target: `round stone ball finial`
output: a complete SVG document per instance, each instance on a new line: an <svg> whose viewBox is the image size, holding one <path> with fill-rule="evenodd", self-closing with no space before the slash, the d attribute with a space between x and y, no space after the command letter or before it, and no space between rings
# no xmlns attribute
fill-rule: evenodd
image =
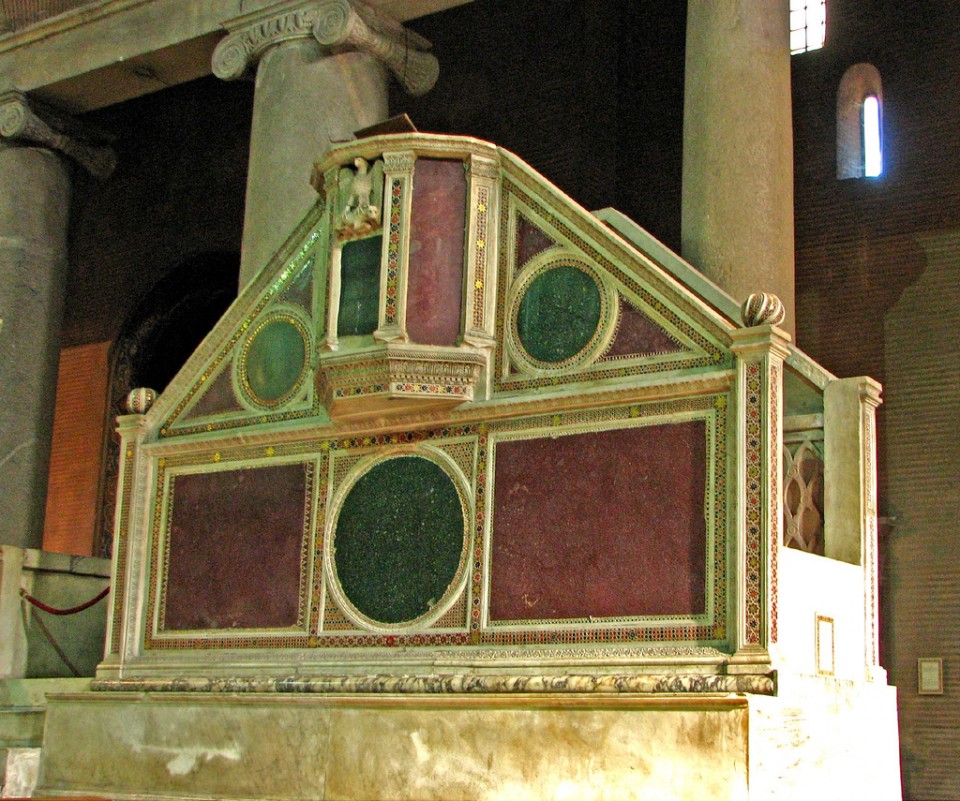
<svg viewBox="0 0 960 801"><path fill-rule="evenodd" d="M744 302L741 308L741 316L743 323L746 327L751 327L768 324L777 325L784 321L786 312L782 302L777 296L771 293L756 293L750 295Z"/></svg>
<svg viewBox="0 0 960 801"><path fill-rule="evenodd" d="M141 387L133 389L129 392L126 398L126 408L129 413L134 414L145 414L156 400L157 394L155 390L148 388Z"/></svg>

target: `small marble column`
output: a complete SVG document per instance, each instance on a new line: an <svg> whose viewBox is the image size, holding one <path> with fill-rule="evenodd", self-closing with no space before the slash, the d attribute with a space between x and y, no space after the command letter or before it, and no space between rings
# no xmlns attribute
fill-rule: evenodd
<svg viewBox="0 0 960 801"><path fill-rule="evenodd" d="M740 303L753 291L777 294L787 311L783 329L794 332L794 253L792 121L788 5L784 0L689 0L687 19L682 187L682 255Z"/></svg>
<svg viewBox="0 0 960 801"><path fill-rule="evenodd" d="M317 199L309 181L313 164L334 142L351 140L355 131L384 120L388 113L386 68L391 70L412 94L423 94L433 86L439 73L436 59L426 51L430 43L358 0L326 0L302 3L279 14L263 12L242 17L226 24L231 33L219 44L213 55L213 72L222 79L237 79L257 64L240 275L240 290L263 268Z"/></svg>
<svg viewBox="0 0 960 801"><path fill-rule="evenodd" d="M70 165L63 155L68 155L102 175L111 171L115 158L107 148L85 144L64 133L65 121L41 118L21 92L0 93L0 543L38 549L42 544L50 446L53 422L67 264L67 229L71 189Z"/></svg>
<svg viewBox="0 0 960 801"><path fill-rule="evenodd" d="M783 390L783 363L789 353L789 336L779 326L784 316L783 306L775 296L758 293L749 296L742 309L743 327L732 332L732 349L737 359L737 546L736 550L737 600L735 652L727 668L730 673L762 672L769 669L778 640L778 566L782 542L783 516L781 498Z"/></svg>

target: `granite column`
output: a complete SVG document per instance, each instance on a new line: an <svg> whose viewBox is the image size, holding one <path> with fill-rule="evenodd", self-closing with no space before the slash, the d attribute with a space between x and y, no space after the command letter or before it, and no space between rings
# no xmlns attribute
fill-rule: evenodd
<svg viewBox="0 0 960 801"><path fill-rule="evenodd" d="M682 204L682 255L741 303L752 293L765 292L779 296L787 312L782 328L794 332L793 153L788 4L781 0L689 0L686 49Z"/></svg>
<svg viewBox="0 0 960 801"><path fill-rule="evenodd" d="M41 117L22 93L11 91L0 94L0 544L40 549L42 542L67 264L67 230L71 190L71 168L65 154L99 175L107 174L114 166L114 154L106 148L84 144L65 132L70 121Z"/></svg>

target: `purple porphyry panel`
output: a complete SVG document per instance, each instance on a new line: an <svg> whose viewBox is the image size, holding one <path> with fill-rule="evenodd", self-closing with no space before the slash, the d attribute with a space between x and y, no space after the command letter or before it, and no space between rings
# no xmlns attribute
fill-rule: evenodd
<svg viewBox="0 0 960 801"><path fill-rule="evenodd" d="M163 627L168 630L289 627L297 624L300 598L300 577L306 495L309 485L304 463L175 476Z"/></svg>
<svg viewBox="0 0 960 801"><path fill-rule="evenodd" d="M615 338L611 346L603 356L607 357L637 355L646 355L660 353L675 353L683 350L683 346L646 315L621 298L619 310L619 324Z"/></svg>
<svg viewBox="0 0 960 801"><path fill-rule="evenodd" d="M237 411L242 408L237 401L233 392L229 367L220 372L213 380L208 381L205 391L186 416L187 419L212 415L226 412Z"/></svg>
<svg viewBox="0 0 960 801"><path fill-rule="evenodd" d="M517 230L517 269L522 268L530 258L552 247L556 246L556 242L548 237L544 232L529 221L523 215L518 215Z"/></svg>
<svg viewBox="0 0 960 801"><path fill-rule="evenodd" d="M706 456L705 422L695 421L582 434L501 442L496 445L490 605L492 621L511 621L597 617L695 614L705 612L706 540L705 514Z"/></svg>
<svg viewBox="0 0 960 801"><path fill-rule="evenodd" d="M463 271L466 205L466 179L462 161L419 159L416 163L413 184L409 252L409 275L407 291L407 332L414 343L435 345L455 345L460 333L463 286Z"/></svg>

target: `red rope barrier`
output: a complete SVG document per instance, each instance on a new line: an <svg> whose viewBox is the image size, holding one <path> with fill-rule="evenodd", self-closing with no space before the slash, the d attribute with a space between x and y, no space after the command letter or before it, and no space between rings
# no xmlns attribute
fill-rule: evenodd
<svg viewBox="0 0 960 801"><path fill-rule="evenodd" d="M22 597L34 606L48 613L55 615L71 615L82 611L94 605L104 598L109 594L110 587L108 585L96 596L83 604L73 607L65 609L60 609L52 607L42 602L22 589L20 593Z"/></svg>

